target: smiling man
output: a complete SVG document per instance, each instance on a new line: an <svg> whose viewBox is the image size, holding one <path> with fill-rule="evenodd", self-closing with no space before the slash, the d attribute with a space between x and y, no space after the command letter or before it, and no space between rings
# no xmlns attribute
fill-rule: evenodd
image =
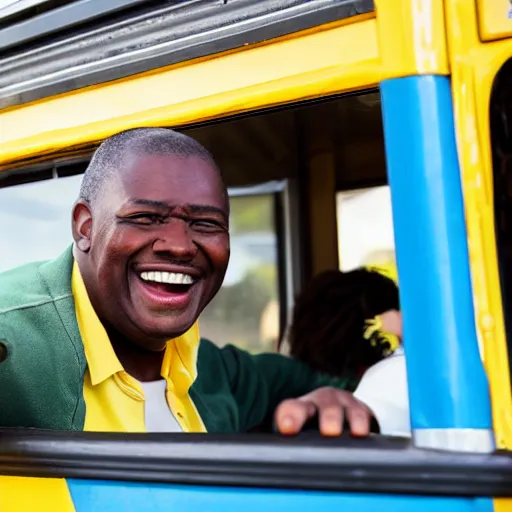
<svg viewBox="0 0 512 512"><path fill-rule="evenodd" d="M329 381L297 362L276 354L252 356L234 347L220 348L199 337L197 318L221 287L229 259L229 202L221 174L210 154L194 139L167 129L145 128L126 131L107 139L96 151L84 176L79 198L72 212L73 246L55 260L30 264L0 275L0 426L76 430L134 432L246 432L275 417L277 428L286 435L300 431L307 419L319 412L321 432L328 435L340 435L345 414L355 435L368 434L370 411L347 392L324 387Z"/></svg>

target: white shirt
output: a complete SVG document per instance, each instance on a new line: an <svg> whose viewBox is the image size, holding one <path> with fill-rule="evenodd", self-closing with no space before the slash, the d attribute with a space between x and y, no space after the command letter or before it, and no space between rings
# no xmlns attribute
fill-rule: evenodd
<svg viewBox="0 0 512 512"><path fill-rule="evenodd" d="M402 346L391 355L367 370L354 393L355 397L367 405L376 417L383 435L411 437L411 433L405 357Z"/></svg>
<svg viewBox="0 0 512 512"><path fill-rule="evenodd" d="M182 432L182 428L173 415L168 405L166 398L166 381L162 379L157 381L149 382L141 382L145 397L145 424L147 432Z"/></svg>

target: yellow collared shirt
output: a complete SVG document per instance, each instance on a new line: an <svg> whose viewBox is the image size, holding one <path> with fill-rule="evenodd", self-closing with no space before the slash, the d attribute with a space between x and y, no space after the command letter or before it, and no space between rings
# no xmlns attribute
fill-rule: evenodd
<svg viewBox="0 0 512 512"><path fill-rule="evenodd" d="M84 346L87 363L87 368L84 380L84 396L86 407L84 431L123 432L146 432L144 403L145 399L141 384L126 372L116 355L106 332L95 312L90 301L78 265L75 261L72 276L72 290L74 298L77 320ZM166 381L166 399L170 409L184 432L206 432L205 426L188 392L197 376L197 357L199 345L199 329L197 321L191 329L181 336L168 341L160 374Z"/></svg>

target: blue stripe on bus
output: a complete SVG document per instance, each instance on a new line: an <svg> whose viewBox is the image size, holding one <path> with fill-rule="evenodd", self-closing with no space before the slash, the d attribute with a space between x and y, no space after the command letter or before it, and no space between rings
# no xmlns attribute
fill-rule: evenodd
<svg viewBox="0 0 512 512"><path fill-rule="evenodd" d="M68 484L74 503L76 512L93 512L115 510L126 512L241 512L281 512L285 510L296 512L307 512L318 510L326 512L358 510L356 512L433 512L493 512L492 499L486 498L473 499L441 497L404 496L351 494L303 491L186 486L137 483L68 480Z"/></svg>
<svg viewBox="0 0 512 512"><path fill-rule="evenodd" d="M412 428L470 428L491 429L491 416L487 381L477 344L461 183L456 144L450 84L449 78L440 76L415 76L386 80L381 85L381 92L388 174L392 199L401 303L404 314L404 334L411 408Z"/></svg>

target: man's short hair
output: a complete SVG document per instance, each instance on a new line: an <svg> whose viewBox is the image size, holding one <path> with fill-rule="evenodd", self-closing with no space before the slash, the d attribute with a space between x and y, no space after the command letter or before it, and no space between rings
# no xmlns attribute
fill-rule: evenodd
<svg viewBox="0 0 512 512"><path fill-rule="evenodd" d="M165 128L136 128L121 132L106 139L96 150L84 174L80 190L79 199L85 200L90 204L94 202L108 179L123 168L124 157L129 153L137 155L148 154L173 155L183 158L192 157L199 157L212 164L214 168L218 169L210 152L194 139L184 134Z"/></svg>

